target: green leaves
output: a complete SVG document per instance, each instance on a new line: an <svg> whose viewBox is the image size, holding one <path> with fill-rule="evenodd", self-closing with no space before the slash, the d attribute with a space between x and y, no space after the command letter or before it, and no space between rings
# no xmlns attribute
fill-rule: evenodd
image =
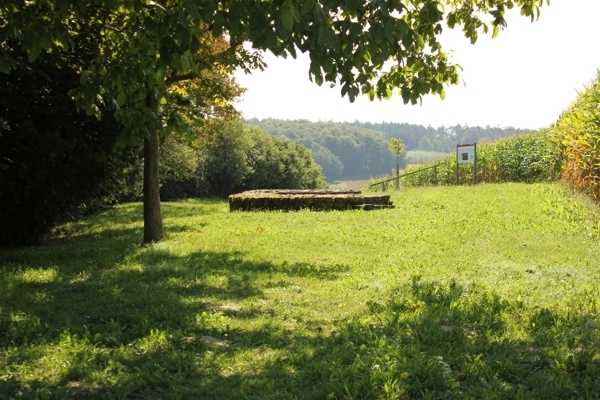
<svg viewBox="0 0 600 400"><path fill-rule="evenodd" d="M600 71L595 81L579 94L578 98L560 118L550 132L556 145L560 149L563 163L562 168L563 177L574 187L592 196L596 201L600 201Z"/></svg>
<svg viewBox="0 0 600 400"><path fill-rule="evenodd" d="M481 32L490 31L495 35L504 24L504 12L515 5L527 17L536 17L544 0L481 0L477 1L413 0L380 0L367 2L356 0L283 0L263 1L235 0L220 2L182 0L108 1L82 0L77 2L41 0L34 2L22 2L0 5L1 24L10 28L0 33L0 42L15 40L32 59L51 49L62 52L71 51L89 55L82 69L94 74L94 79L86 79L88 88L81 93L82 103L92 108L98 96L119 104L123 101L118 85L123 85L128 98L134 93L143 98L145 92L162 97L167 88L162 79L177 74L188 73L196 77L204 70L223 68L227 70L240 66L245 69L261 65L237 47L247 41L256 47L283 56L295 53L296 48L309 53L311 60L310 76L318 85L327 82L342 86L342 94L353 100L361 92L373 99L390 97L393 92L400 93L404 101L415 103L429 93L442 93L445 85L458 81L457 66L448 61L439 39L444 26L459 26L473 43ZM226 51L225 46L212 54L200 54L205 46L202 35L213 39L226 38L237 51ZM139 121L144 112L140 109L131 111L135 116L123 116L124 120ZM0 70L10 69L10 61L0 53ZM86 38L79 48L70 49L73 38Z"/></svg>
<svg viewBox="0 0 600 400"><path fill-rule="evenodd" d="M291 32L293 31L294 24L298 18L296 8L293 0L285 0L281 6L279 15L281 20L281 24L286 31Z"/></svg>
<svg viewBox="0 0 600 400"><path fill-rule="evenodd" d="M388 144L388 148L393 155L398 156L402 155L406 151L406 147L402 140L398 138L391 138Z"/></svg>

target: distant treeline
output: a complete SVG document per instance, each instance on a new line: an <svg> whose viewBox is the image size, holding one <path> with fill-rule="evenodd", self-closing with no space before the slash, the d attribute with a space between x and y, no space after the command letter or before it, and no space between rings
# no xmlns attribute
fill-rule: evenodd
<svg viewBox="0 0 600 400"><path fill-rule="evenodd" d="M408 150L420 150L432 152L451 152L457 143L485 142L524 132L525 131L513 128L502 128L457 126L436 128L402 123L369 123L359 122L349 123L327 122L311 122L306 120L253 119L246 121L250 124L258 126L276 137L284 137L294 142L301 144L310 150L329 181L367 178L389 174L395 166L395 159L388 149L389 138L398 137L404 142ZM406 165L406 156L401 159L401 168Z"/></svg>
<svg viewBox="0 0 600 400"><path fill-rule="evenodd" d="M379 123L359 122L353 122L353 126L370 129L381 133L387 137L399 137L405 144L408 150L419 150L443 152L453 151L457 143L477 143L493 141L504 137L529 132L525 130L508 127L504 128L492 127L472 127L459 125L453 126L444 126L436 128L427 126L404 123L383 122Z"/></svg>
<svg viewBox="0 0 600 400"><path fill-rule="evenodd" d="M246 121L251 125L256 125L276 137L282 137L305 146L311 151L315 160L321 167L326 178L330 181L346 179L358 179L384 175L391 172L395 165L395 159L388 149L388 139L382 134L373 130L348 124L329 122L312 122L304 120L253 119ZM404 158L401 159L401 166L405 165Z"/></svg>

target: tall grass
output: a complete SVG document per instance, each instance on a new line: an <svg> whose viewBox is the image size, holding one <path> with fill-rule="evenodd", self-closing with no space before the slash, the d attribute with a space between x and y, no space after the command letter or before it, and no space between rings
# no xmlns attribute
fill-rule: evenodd
<svg viewBox="0 0 600 400"><path fill-rule="evenodd" d="M553 137L563 157L562 177L577 189L592 196L593 200L600 201L600 70L596 80L584 91L580 95L571 108L561 116L551 131Z"/></svg>
<svg viewBox="0 0 600 400"><path fill-rule="evenodd" d="M560 157L550 135L545 132L515 136L491 143L479 144L477 151L477 182L497 183L502 182L538 182L555 180L560 174ZM409 186L440 185L452 185L457 183L457 169L456 156L452 154L444 159L430 164L438 167L405 177L403 183ZM459 171L459 178L461 183L475 181L473 165L462 165ZM411 167L404 172L410 173L429 165Z"/></svg>

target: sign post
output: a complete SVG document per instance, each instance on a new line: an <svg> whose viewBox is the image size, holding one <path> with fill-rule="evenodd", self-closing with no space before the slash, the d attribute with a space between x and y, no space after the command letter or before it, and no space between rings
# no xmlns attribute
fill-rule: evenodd
<svg viewBox="0 0 600 400"><path fill-rule="evenodd" d="M462 164L473 164L473 182L477 184L477 143L470 144L457 144L456 151L456 159L457 163L456 176L456 184L458 185L460 182L460 178L459 169Z"/></svg>

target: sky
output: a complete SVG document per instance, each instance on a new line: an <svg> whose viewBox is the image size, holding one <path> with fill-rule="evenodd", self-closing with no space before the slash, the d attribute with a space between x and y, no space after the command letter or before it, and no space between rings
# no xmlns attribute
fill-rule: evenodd
<svg viewBox="0 0 600 400"><path fill-rule="evenodd" d="M341 97L339 86L331 89L327 83L320 87L308 79L309 58L305 54L296 58L278 58L268 53L264 55L268 67L263 71L256 71L251 74L236 72L236 79L247 91L236 104L244 118L306 119L313 121L376 121L403 122L435 126L456 125L511 127L534 129L549 126L566 110L583 88L593 80L600 67L600 0L551 0L551 5L543 8L541 17L534 22L515 13L509 15L507 28L495 39L481 36L474 46L458 31L448 31L443 34L442 41L453 62L462 66L461 84L447 88L444 101L436 95L425 96L419 105L404 105L400 97L372 102L363 97L352 103Z"/></svg>

